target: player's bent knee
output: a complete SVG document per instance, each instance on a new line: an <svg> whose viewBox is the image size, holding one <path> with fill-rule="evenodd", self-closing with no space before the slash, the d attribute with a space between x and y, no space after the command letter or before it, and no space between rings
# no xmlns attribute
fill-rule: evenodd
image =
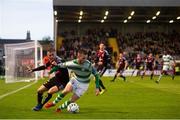
<svg viewBox="0 0 180 120"><path fill-rule="evenodd" d="M49 93L47 94L53 94L59 91L55 91L51 90L47 92Z"/></svg>
<svg viewBox="0 0 180 120"><path fill-rule="evenodd" d="M63 91L61 92L65 95L69 93L71 91Z"/></svg>
<svg viewBox="0 0 180 120"><path fill-rule="evenodd" d="M48 92L49 94L53 94L59 91L59 90L56 86L48 90Z"/></svg>
<svg viewBox="0 0 180 120"><path fill-rule="evenodd" d="M74 93L70 100L72 102L73 102L77 101L80 97Z"/></svg>
<svg viewBox="0 0 180 120"><path fill-rule="evenodd" d="M65 95L71 92L73 90L69 89L65 89L61 92Z"/></svg>

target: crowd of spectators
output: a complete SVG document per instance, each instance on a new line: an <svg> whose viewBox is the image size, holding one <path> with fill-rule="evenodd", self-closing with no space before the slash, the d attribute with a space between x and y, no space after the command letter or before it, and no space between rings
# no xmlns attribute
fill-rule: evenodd
<svg viewBox="0 0 180 120"><path fill-rule="evenodd" d="M168 51L168 53L175 57L179 59L178 57L180 57L180 33L173 31L173 32L168 34L164 33L155 32L141 33L143 32L133 33L135 34L128 33L124 35L118 34L117 39L119 46L120 50L127 51L128 53L135 54L139 53L144 54L153 53L154 55L158 54L162 54L164 50Z"/></svg>
<svg viewBox="0 0 180 120"><path fill-rule="evenodd" d="M78 36L76 32L74 31L69 32L65 32L61 34L65 39L64 39L61 47L59 50L59 55L65 59L67 60L75 58L77 51L80 47L86 48L88 52L89 57L91 60L91 56L98 50L98 44L102 42L105 43L107 51L113 56L117 56L117 54L112 52L113 51L111 47L109 46L108 45L108 39L109 37L113 37L117 38L118 46L119 46L119 50L124 52L125 51L128 58L129 58L129 62L132 62L134 57L137 53L139 53L145 56L149 53L151 52L155 55L161 55L165 49L168 52L177 59L180 59L180 33L173 31L170 33L150 32L144 32L130 33L122 34L115 29L111 29L113 28L107 30L103 29L88 29L83 36Z"/></svg>
<svg viewBox="0 0 180 120"><path fill-rule="evenodd" d="M88 53L88 56L91 60L92 55L98 50L99 44L100 43L104 43L106 46L106 50L107 50L111 53L112 53L112 49L113 48L109 47L107 39L111 36L111 37L114 36L114 29L111 29L111 31L106 31L103 29L98 30L96 29L88 29L84 35L82 36L77 36L77 34L73 31L69 32L63 32L62 35L65 39L63 40L61 48L58 51L60 56L67 60L75 58L77 51L80 47L82 47L86 49Z"/></svg>

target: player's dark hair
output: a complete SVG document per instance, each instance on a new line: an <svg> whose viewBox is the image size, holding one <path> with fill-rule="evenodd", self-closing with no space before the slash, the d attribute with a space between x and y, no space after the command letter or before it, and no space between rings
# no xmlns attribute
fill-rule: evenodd
<svg viewBox="0 0 180 120"><path fill-rule="evenodd" d="M52 48L46 51L49 52L51 53L56 51Z"/></svg>
<svg viewBox="0 0 180 120"><path fill-rule="evenodd" d="M85 54L86 56L87 52L84 48L80 48L79 50L78 48L78 53L83 54Z"/></svg>

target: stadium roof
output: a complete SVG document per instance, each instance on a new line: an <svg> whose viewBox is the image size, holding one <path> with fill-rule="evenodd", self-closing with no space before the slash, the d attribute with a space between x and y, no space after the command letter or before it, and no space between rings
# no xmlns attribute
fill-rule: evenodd
<svg viewBox="0 0 180 120"><path fill-rule="evenodd" d="M126 7L129 6L133 7L131 6L138 7L166 7L164 6L169 7L176 7L174 6L179 7L180 5L180 0L53 0L54 7L55 6L122 6Z"/></svg>
<svg viewBox="0 0 180 120"><path fill-rule="evenodd" d="M96 23L100 22L117 23L117 22L121 23L125 22L126 19L127 21L128 22L145 23L149 20L154 23L169 23L171 20L171 22L180 23L180 7L149 7L132 7L122 6L124 7L118 6L110 6L112 7L106 6L64 6L54 5L54 9L57 13L56 14L58 15L55 15L59 23L60 22L69 22L76 23L81 19L80 23L81 22L92 22ZM83 15L80 15L80 11L83 11ZM134 15L131 15L131 12L134 11ZM160 11L159 15L156 15L158 11ZM106 14L106 11L108 11L108 15L104 15ZM79 17L82 16L82 18ZM129 16L129 20L128 18ZM154 16L154 20L153 18Z"/></svg>

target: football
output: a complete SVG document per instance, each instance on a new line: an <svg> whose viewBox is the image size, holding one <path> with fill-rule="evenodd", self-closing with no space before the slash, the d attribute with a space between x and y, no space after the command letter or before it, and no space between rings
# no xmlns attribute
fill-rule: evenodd
<svg viewBox="0 0 180 120"><path fill-rule="evenodd" d="M67 110L68 112L73 113L78 113L79 111L79 105L78 107L77 103L72 103L68 105Z"/></svg>

